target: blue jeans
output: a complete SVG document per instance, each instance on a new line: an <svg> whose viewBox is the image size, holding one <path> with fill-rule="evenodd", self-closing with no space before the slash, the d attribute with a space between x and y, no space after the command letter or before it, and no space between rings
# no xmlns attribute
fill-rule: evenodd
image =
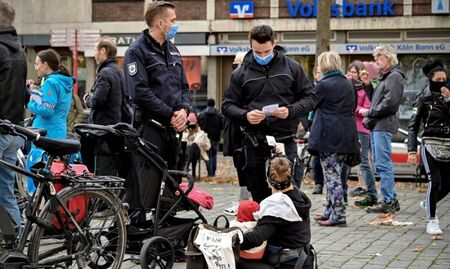
<svg viewBox="0 0 450 269"><path fill-rule="evenodd" d="M368 156L370 148L370 135L362 132L358 132L358 138L360 142L361 146L361 163L359 167L364 179L369 195L376 196L377 194L376 188L375 185L375 180L372 167L370 166L369 161L369 156Z"/></svg>
<svg viewBox="0 0 450 269"><path fill-rule="evenodd" d="M208 176L215 176L215 174L217 166L217 155L219 144L219 142L217 142L211 141L211 147L208 152L208 156L209 160L207 163L207 166Z"/></svg>
<svg viewBox="0 0 450 269"><path fill-rule="evenodd" d="M9 214L16 225L20 227L21 221L21 216L20 212L14 192L14 179L15 173L13 170L0 166L0 204ZM23 146L24 141L21 137L8 135L0 135L0 159L8 163L15 165L17 160L17 152L19 148Z"/></svg>
<svg viewBox="0 0 450 269"><path fill-rule="evenodd" d="M388 203L396 200L395 183L394 179L393 166L391 156L391 151L392 133L384 131L373 131L372 134L372 142L371 140L374 164L375 168L380 176L380 184L381 186L380 191L384 202Z"/></svg>

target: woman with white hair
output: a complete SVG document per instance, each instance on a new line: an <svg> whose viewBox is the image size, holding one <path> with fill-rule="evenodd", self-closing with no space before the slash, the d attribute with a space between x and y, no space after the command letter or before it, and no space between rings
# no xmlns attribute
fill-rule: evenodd
<svg viewBox="0 0 450 269"><path fill-rule="evenodd" d="M344 75L340 69L341 63L340 56L334 52L325 52L318 56L318 64L319 68L322 72L322 78L314 89L316 93L318 100L311 132L308 143L308 149L312 155L319 155L321 164L327 189L325 207L323 213L314 217L320 226L346 226L346 211L344 201L344 196L343 187L340 175L343 167L346 162L359 153L359 149L354 112L356 105L356 97L353 85Z"/></svg>
<svg viewBox="0 0 450 269"><path fill-rule="evenodd" d="M360 114L368 118L372 124L368 124L367 118L363 120L366 122L366 127L372 131L371 136L373 163L380 176L380 188L382 199L379 203L365 210L369 213L393 213L399 211L400 207L395 190L395 185L392 160L391 157L391 146L392 138L399 128L399 121L397 114L400 104L401 98L404 88L404 75L399 68L397 56L395 49L387 44L376 48L373 54L378 68L381 74L378 84L373 94L371 108L364 111L360 110Z"/></svg>

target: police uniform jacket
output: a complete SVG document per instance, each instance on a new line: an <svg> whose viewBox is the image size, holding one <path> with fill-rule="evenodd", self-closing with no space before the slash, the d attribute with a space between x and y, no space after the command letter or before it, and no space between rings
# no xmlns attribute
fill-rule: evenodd
<svg viewBox="0 0 450 269"><path fill-rule="evenodd" d="M423 132L422 136L425 141L427 137L442 138L450 138L450 102L445 102L440 93L432 93L428 87L418 94L413 107L413 113L408 128L409 129L408 136L408 152L416 152L417 148L417 137L422 122L423 124Z"/></svg>
<svg viewBox="0 0 450 269"><path fill-rule="evenodd" d="M222 113L227 117L242 124L249 131L255 131L263 134L278 135L293 134L295 131L302 115L305 115L314 108L316 101L316 97L312 90L312 85L306 76L300 64L285 55L285 50L277 45L274 50L274 57L268 65L264 66L260 65L255 61L251 50L245 55L242 65L232 73L231 79L229 85L224 94L224 101L222 107ZM251 125L246 118L247 113L255 109L262 110L263 106L277 104L281 107L287 107L289 110L289 115L287 119L281 119L269 116L258 125Z"/></svg>
<svg viewBox="0 0 450 269"><path fill-rule="evenodd" d="M189 86L184 72L181 55L173 43L166 41L162 46L150 36L148 30L143 31L136 41L128 48L125 54L125 75L128 90L134 102L139 108L146 119L153 119L165 125L169 124L174 112L184 108L189 112L190 104Z"/></svg>

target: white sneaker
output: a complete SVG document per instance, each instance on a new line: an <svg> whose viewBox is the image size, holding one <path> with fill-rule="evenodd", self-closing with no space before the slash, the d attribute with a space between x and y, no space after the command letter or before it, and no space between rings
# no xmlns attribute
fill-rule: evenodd
<svg viewBox="0 0 450 269"><path fill-rule="evenodd" d="M224 212L225 214L235 216L237 215L239 204L239 202L233 202L231 207L225 209Z"/></svg>
<svg viewBox="0 0 450 269"><path fill-rule="evenodd" d="M433 235L439 235L443 233L439 226L439 221L436 219L430 219L428 222L426 229L426 233Z"/></svg>

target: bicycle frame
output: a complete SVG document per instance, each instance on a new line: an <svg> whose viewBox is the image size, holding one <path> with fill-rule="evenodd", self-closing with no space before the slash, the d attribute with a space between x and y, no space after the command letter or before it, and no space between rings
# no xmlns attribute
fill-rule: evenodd
<svg viewBox="0 0 450 269"><path fill-rule="evenodd" d="M31 199L31 203L27 204L26 211L25 209L27 219L25 221L25 227L19 238L17 245L16 242L16 235L12 219L3 207L0 206L0 217L7 213L9 222L0 222L0 228L6 241L8 239L7 243L9 251L23 253L26 245L28 236L31 232L32 226L33 223L51 229L51 223L47 223L47 221L40 219L37 215L42 200L44 196L44 192L48 187L50 196L53 196L64 211L82 237L83 240L88 241L88 238L68 209L60 200L56 195L55 189L51 180L50 168L55 158L56 157L50 156L44 168L39 170L37 174L35 174L8 163L0 159L0 165L13 170L16 172L32 178L38 182L36 190ZM50 261L56 264L57 263L68 260L72 260L74 255L79 254L74 252L74 254L62 256L57 259ZM83 253L83 250L79 253Z"/></svg>

